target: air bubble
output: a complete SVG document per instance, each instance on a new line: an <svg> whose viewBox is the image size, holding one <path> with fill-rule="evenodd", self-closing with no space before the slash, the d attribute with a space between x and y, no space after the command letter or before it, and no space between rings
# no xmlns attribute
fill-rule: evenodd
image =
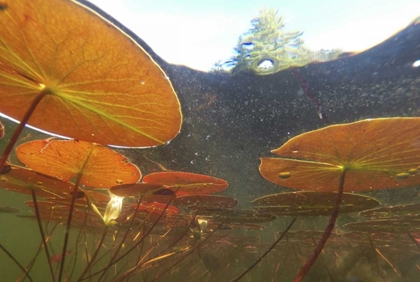
<svg viewBox="0 0 420 282"><path fill-rule="evenodd" d="M416 168L412 168L407 171L411 174L416 174L417 173L417 169Z"/></svg>
<svg viewBox="0 0 420 282"><path fill-rule="evenodd" d="M143 86L145 83L145 81L143 80L140 82Z"/></svg>
<svg viewBox="0 0 420 282"><path fill-rule="evenodd" d="M123 182L121 179L118 179L117 178L116 183L120 185L124 183Z"/></svg>
<svg viewBox="0 0 420 282"><path fill-rule="evenodd" d="M279 178L286 179L290 177L291 175L291 173L289 172L282 172L278 174Z"/></svg>
<svg viewBox="0 0 420 282"><path fill-rule="evenodd" d="M403 172L405 173L400 173L396 175L396 178L402 180L402 179L406 179L409 178L410 174L408 173Z"/></svg>
<svg viewBox="0 0 420 282"><path fill-rule="evenodd" d="M2 182L6 182L9 180L5 177L1 177L0 180Z"/></svg>

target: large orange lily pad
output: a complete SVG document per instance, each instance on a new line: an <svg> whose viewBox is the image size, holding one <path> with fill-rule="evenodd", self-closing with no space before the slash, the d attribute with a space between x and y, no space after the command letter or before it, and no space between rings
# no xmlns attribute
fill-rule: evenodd
<svg viewBox="0 0 420 282"><path fill-rule="evenodd" d="M19 160L34 170L41 173L58 178L64 181L68 181L82 173L80 182L84 185L97 188L108 188L117 184L130 183L135 183L140 179L141 175L139 169L122 155L114 151L107 147L97 144L88 142L72 140L55 140L47 139L45 140L37 140L25 143L16 148L16 154Z"/></svg>
<svg viewBox="0 0 420 282"><path fill-rule="evenodd" d="M86 141L124 146L151 146L163 144L175 137L180 130L182 118L178 99L170 82L163 71L140 45L109 21L91 9L75 1L65 0L6 0L1 2L0 17L0 111L20 121L26 111L40 93L44 95L31 118L29 124L50 132Z"/></svg>
<svg viewBox="0 0 420 282"><path fill-rule="evenodd" d="M174 191L178 196L191 195L204 194L208 194L217 192L222 191L228 187L228 184L225 180L205 175L184 172L172 171L165 171L163 172L158 172L149 174L144 177L142 181L145 183L161 185L165 187Z"/></svg>
<svg viewBox="0 0 420 282"><path fill-rule="evenodd" d="M339 183L339 179L345 169L346 173L344 187L344 191L361 191L411 186L420 184L420 172L417 171L420 165L420 118L381 118L360 121L352 123L334 125L302 134L291 139L281 147L272 151L279 158L261 158L260 172L265 179L282 186L292 188L316 191L337 191Z"/></svg>

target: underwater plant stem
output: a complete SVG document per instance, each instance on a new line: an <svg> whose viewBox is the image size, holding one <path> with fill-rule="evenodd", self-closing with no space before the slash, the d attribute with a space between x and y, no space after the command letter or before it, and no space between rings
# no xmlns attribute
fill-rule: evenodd
<svg viewBox="0 0 420 282"><path fill-rule="evenodd" d="M196 216L194 216L189 225L186 229L179 238L172 243L166 248L157 254L152 258L144 262L145 258L146 259L150 252L147 253L143 258L139 258L138 262L136 266L125 272L121 275L117 277L127 277L132 273L138 269L140 269L143 265L148 264L155 260L157 260L157 258L165 256L165 250L169 250L173 247L186 236L189 231L191 226L194 221Z"/></svg>
<svg viewBox="0 0 420 282"><path fill-rule="evenodd" d="M378 256L377 250L374 245L371 239L370 235L369 233L368 237L371 247L374 252L375 264L378 272L382 280L383 281L385 282L386 281L381 270L381 268L378 259L377 254Z"/></svg>
<svg viewBox="0 0 420 282"><path fill-rule="evenodd" d="M407 232L408 235L417 247L418 248L420 249L420 246L419 241L418 243L410 232Z"/></svg>
<svg viewBox="0 0 420 282"><path fill-rule="evenodd" d="M129 228L127 228L127 230L124 235L121 241L113 255L111 257L110 263L113 261L118 254L119 251L122 247L130 232L130 230L134 222L135 218L137 215L141 202L141 198L140 198L137 203L134 213L131 219L130 220ZM102 279L102 276L101 277Z"/></svg>
<svg viewBox="0 0 420 282"><path fill-rule="evenodd" d="M339 181L339 187L337 197L333 211L328 224L325 230L321 239L315 249L311 257L307 260L305 264L300 270L298 274L294 280L294 282L299 282L303 279L319 256L323 249L329 237L333 230L338 216L344 188L344 182L347 169L344 169L341 173Z"/></svg>
<svg viewBox="0 0 420 282"><path fill-rule="evenodd" d="M37 201L36 196L35 190L33 189L31 189L32 198L36 215L38 225L40 233L46 256L47 256L47 260L49 268L50 268L51 276L54 282L56 281L50 258L50 255L47 243L45 236L44 229L43 231L42 223L40 215Z"/></svg>
<svg viewBox="0 0 420 282"><path fill-rule="evenodd" d="M108 226L105 226L102 236L94 253L92 257L87 266L80 276L80 278L76 281L78 281L82 280L83 276L87 273L95 260L97 256L105 238L108 230Z"/></svg>
<svg viewBox="0 0 420 282"><path fill-rule="evenodd" d="M202 245L207 241L218 231L220 226L219 227L213 230L205 239L198 243L196 242L199 242L195 239L193 243L183 251L179 251L176 253L184 253L185 255L179 260L162 272L156 277L149 282L152 282L159 281L158 279L164 275L167 272L172 269L183 261L191 254L196 250L198 250L200 247ZM150 259L149 261L143 264L144 265L147 263L153 262ZM197 243L198 244L193 248L192 248L195 243ZM152 259L155 260L157 259Z"/></svg>
<svg viewBox="0 0 420 282"><path fill-rule="evenodd" d="M73 190L73 192L70 206L69 213L67 221L65 234L62 253L62 257L60 267L58 282L61 282L62 276L64 270L64 266L67 248L69 237L72 218L74 208L77 196L77 191L80 184L83 173L83 171L87 163L94 148L94 146L93 146L85 160L82 167L77 175Z"/></svg>
<svg viewBox="0 0 420 282"><path fill-rule="evenodd" d="M13 260L16 264L26 275L30 281L33 281L31 277L27 271L16 259L2 244L0 244L0 248Z"/></svg>
<svg viewBox="0 0 420 282"><path fill-rule="evenodd" d="M329 277L331 282L335 282L335 280L328 268L323 258L322 253L320 256L320 259ZM313 237L312 236L312 240L315 246L316 243Z"/></svg>
<svg viewBox="0 0 420 282"><path fill-rule="evenodd" d="M23 130L29 119L32 115L35 109L44 96L50 92L45 91L41 91L35 98L30 105L14 132L0 158L0 170L1 172L8 158L20 135Z"/></svg>
<svg viewBox="0 0 420 282"><path fill-rule="evenodd" d="M82 231L87 228L86 227L87 218L88 218L89 209L86 209L85 211L85 215L82 227L79 232L78 236L76 240L75 250L74 255L74 261L72 267L72 268L69 278L68 276L68 281L72 281L71 279L74 273L75 268L77 260L77 256L78 252L79 244L83 235L82 236ZM86 240L85 241L86 243Z"/></svg>
<svg viewBox="0 0 420 282"><path fill-rule="evenodd" d="M111 266L115 264L121 260L134 250L139 244L143 242L143 241L153 230L164 215L168 207L174 198L176 194L174 194L166 205L162 212L152 225L148 231L142 236L138 242L131 247L123 254L118 258L112 261L106 266L102 269L96 272L85 278L81 279L78 280L80 281L84 281L82 280L90 279L94 276L107 271Z"/></svg>
<svg viewBox="0 0 420 282"><path fill-rule="evenodd" d="M122 247L130 232L130 230L134 222L136 215L137 217L138 210L140 206L142 197L141 196L138 200L134 213L131 218L130 221L129 227L127 229L121 241L118 245L117 249L112 255L109 263L111 264L116 257L119 251ZM106 275L107 271L104 271L100 277L99 277L98 281L102 281L100 280Z"/></svg>
<svg viewBox="0 0 420 282"><path fill-rule="evenodd" d="M293 225L296 220L296 218L295 217L284 231L283 231L281 235L260 258L245 271L240 275L232 280L230 281L233 282L237 282L256 266L268 253L272 251L272 250L282 239L288 232L289 230Z"/></svg>

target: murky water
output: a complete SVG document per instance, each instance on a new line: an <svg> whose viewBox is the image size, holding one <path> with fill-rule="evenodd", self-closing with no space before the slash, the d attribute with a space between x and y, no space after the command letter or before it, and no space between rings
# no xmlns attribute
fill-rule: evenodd
<svg viewBox="0 0 420 282"><path fill-rule="evenodd" d="M414 63L420 59L420 24L413 22L407 28L381 44L362 53L328 62L311 64L263 76L246 71L233 75L227 73L206 73L166 63L138 38L139 42L163 70L175 89L183 115L180 133L165 145L146 148L114 148L110 149L82 141L61 141L54 139L35 144L29 141L44 140L51 136L28 128L23 130L0 177L0 272L2 281L214 281L293 281L312 254L333 214L339 188L345 188L337 221L322 251L303 281L418 281L420 274L420 205L419 194L420 142L416 134L419 127L418 119L402 119L396 126L391 118L380 124L376 118L417 117L419 113L420 69ZM270 152L298 135L337 124L348 124L323 135L307 135L277 156ZM7 148L17 124L1 116L5 136L0 141L0 152ZM173 105L165 100L155 104L144 120L165 115ZM0 68L2 85L14 86L8 79L19 71ZM114 129L109 135L132 140L130 126L125 125L124 130ZM158 127L170 132L179 126L168 117ZM352 128L349 123L372 118L370 127ZM25 85L35 83L31 73L19 74ZM35 13L25 16L36 27L42 26ZM65 133L67 121L64 114L55 116ZM284 163L263 163L268 158L286 158ZM8 10L9 6L0 4L1 18ZM118 197L108 197L108 190L112 185L115 193ZM40 111L47 115L49 105L43 104ZM109 118L97 132L105 132ZM140 85L148 85L151 80L141 80ZM116 99L107 104L121 106ZM131 115L121 111L120 119ZM66 228L72 210L70 229ZM12 52L2 48L3 56ZM2 96L10 90L0 88ZM42 92L46 85L37 82ZM277 193L282 195L260 198ZM14 105L5 107L8 112ZM3 60L0 67L8 64Z"/></svg>

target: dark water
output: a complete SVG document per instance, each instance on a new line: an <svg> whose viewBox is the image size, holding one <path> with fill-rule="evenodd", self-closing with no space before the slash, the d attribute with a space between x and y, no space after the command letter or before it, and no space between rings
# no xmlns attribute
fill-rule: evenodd
<svg viewBox="0 0 420 282"><path fill-rule="evenodd" d="M331 62L314 64L265 76L243 73L235 75L198 72L183 66L170 65L160 58L143 42L139 41L165 71L173 84L181 103L183 122L180 134L167 145L148 149L117 149L145 173L159 170L157 162L167 169L209 175L226 180L230 184L227 189L218 194L236 198L240 202L234 210L251 210L251 200L261 196L293 190L278 186L264 179L259 172L260 157L271 156L270 150L277 148L289 139L302 133L333 124L346 123L369 118L390 117L417 117L420 113L420 69L412 66L415 61L420 59L420 24L412 24L385 42L363 53ZM231 281L243 273L268 250L292 220L292 216L279 216L272 221L246 219L236 224L212 225L199 234L192 212L181 208L181 213L189 213L190 217L161 218L156 226L157 216L143 217L132 223L118 224L108 230L97 258L98 262L86 277L105 267L109 262L118 242L125 240L122 254L144 235L144 240L123 259L109 268L100 281L126 281L130 277L132 281ZM305 281L418 281L420 274L420 231L420 208L415 207L410 212L411 220L401 228L388 228L397 225L407 218L408 213L399 213L382 228L355 231L343 225L350 222L368 220L357 212L340 215L335 229L323 252L308 274ZM36 220L32 217L19 217L33 215L33 209L24 204L31 196L0 189L0 206L16 208L18 213L0 213L1 226L0 243L27 269L34 261L30 274L34 281L52 281ZM299 217L284 238L240 281L292 281L313 250L330 218L326 215ZM104 229L84 223L72 229L64 271L65 281L76 281L94 254ZM376 198L382 206L419 203L419 186L359 193ZM61 252L65 229L62 225L65 220L44 221L44 228L51 237L49 242L54 272L58 272L60 260L53 257ZM0 271L3 281L16 281L23 272L4 252L0 252ZM1 149L5 146L16 124L1 118L6 127L6 135L1 141ZM25 129L21 142L48 137L29 129ZM302 90L304 86L298 76L305 81L311 94ZM99 275L84 281L98 281ZM12 154L11 163L20 164ZM137 271L128 272L137 266Z"/></svg>

